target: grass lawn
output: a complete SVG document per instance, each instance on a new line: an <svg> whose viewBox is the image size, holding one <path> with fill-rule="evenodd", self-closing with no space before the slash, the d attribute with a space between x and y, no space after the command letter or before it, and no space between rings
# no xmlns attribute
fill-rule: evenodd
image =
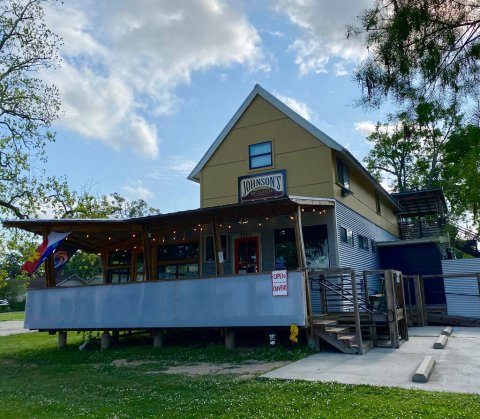
<svg viewBox="0 0 480 419"><path fill-rule="evenodd" d="M79 416L92 417L167 417L171 418L206 417L337 418L382 418L415 417L455 418L478 417L480 395L451 394L378 387L292 381L267 380L230 374L200 375L165 374L166 369L173 365L189 365L203 362L241 364L253 359L267 361L292 360L305 356L309 350L299 349L290 351L266 348L249 351L239 350L231 353L218 346L203 348L137 346L133 337L130 345L102 351L96 348L80 351L81 336L69 334L69 346L60 352L56 348L56 337L41 333L0 337L0 418L46 417L50 418ZM120 359L125 361L118 367Z"/></svg>
<svg viewBox="0 0 480 419"><path fill-rule="evenodd" d="M17 320L21 320L23 321L25 317L25 312L21 311L22 312L10 312L0 313L0 322L3 321Z"/></svg>

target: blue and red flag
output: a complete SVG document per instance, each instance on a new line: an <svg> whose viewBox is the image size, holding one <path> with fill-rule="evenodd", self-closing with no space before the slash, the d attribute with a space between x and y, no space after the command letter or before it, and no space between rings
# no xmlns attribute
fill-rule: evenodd
<svg viewBox="0 0 480 419"><path fill-rule="evenodd" d="M48 236L43 242L35 251L33 255L22 265L22 270L23 270L31 274L37 270L40 265L44 262L47 257L51 255L54 251L61 243L70 233L65 233L51 232Z"/></svg>

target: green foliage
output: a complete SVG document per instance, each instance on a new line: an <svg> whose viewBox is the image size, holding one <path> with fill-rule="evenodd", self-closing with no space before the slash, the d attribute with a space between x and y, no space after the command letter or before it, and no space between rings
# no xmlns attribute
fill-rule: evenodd
<svg viewBox="0 0 480 419"><path fill-rule="evenodd" d="M480 63L480 3L476 0L376 0L374 6L364 11L360 18L359 26L348 28L347 36L362 36L369 51L369 56L357 69L356 78L363 91L362 104L377 106L388 96L402 103L416 100L421 97L440 100L452 103L464 98L477 98Z"/></svg>
<svg viewBox="0 0 480 419"><path fill-rule="evenodd" d="M452 206L452 210L457 214L461 214L468 211L472 213L474 221L478 223L479 219L480 201L480 127L469 125L455 131L450 137L445 146L443 173L444 179L448 180L444 187L450 202Z"/></svg>
<svg viewBox="0 0 480 419"><path fill-rule="evenodd" d="M102 275L102 260L98 255L81 251L76 252L66 264L63 269L63 277L69 277L73 275L77 275L83 279L89 280L95 277L95 276Z"/></svg>
<svg viewBox="0 0 480 419"><path fill-rule="evenodd" d="M270 360L266 355L271 348L264 349L264 355L255 351L226 352L223 348L135 347L120 348L103 351L97 350L77 351L82 338L69 333L68 340L70 344L66 350L57 351L55 337L45 334L33 333L0 338L0 364L2 368L0 391L2 418L83 416L90 417L166 417L175 418L209 417L314 418L401 418L414 417L431 418L478 417L479 395L431 392L393 388L283 380L266 380L249 377L241 379L233 374L194 376L164 373L168 366L190 365L201 362L231 362L239 364L247 360ZM112 361L119 360L146 362L143 366L119 367L112 365ZM277 359L299 359L306 353L293 354L274 350Z"/></svg>
<svg viewBox="0 0 480 419"><path fill-rule="evenodd" d="M14 242L14 235L7 242L6 249L0 249L0 299L6 299L11 305L15 304L18 300L23 298L29 279L25 272L21 271L20 267L28 256L30 256L32 249L31 244L23 242ZM14 250L7 250L15 246L19 246Z"/></svg>
<svg viewBox="0 0 480 419"><path fill-rule="evenodd" d="M48 84L37 75L39 71L55 67L60 61L58 51L61 40L44 25L43 0L20 1L14 0L0 0L0 214L13 214L17 217L24 218L28 215L34 215L41 199L49 192L52 178L46 178L37 165L46 159L45 150L46 144L54 140L54 136L49 130L59 111L60 103L57 88Z"/></svg>
<svg viewBox="0 0 480 419"><path fill-rule="evenodd" d="M373 146L364 161L369 169L378 179L384 178L389 179L392 190L396 192L419 189L441 187L448 179L442 179L441 175L442 161L445 145L452 131L460 127L461 119L453 105L445 109L441 104L422 100L417 105L413 111L400 113L394 116L389 116L387 123L383 124L377 123L375 130L367 139Z"/></svg>

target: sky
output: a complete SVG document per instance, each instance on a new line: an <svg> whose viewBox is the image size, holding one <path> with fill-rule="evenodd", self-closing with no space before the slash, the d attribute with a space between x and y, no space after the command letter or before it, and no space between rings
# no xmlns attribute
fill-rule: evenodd
<svg viewBox="0 0 480 419"><path fill-rule="evenodd" d="M46 25L63 38L61 67L42 75L59 88L62 105L61 116L54 125L57 141L49 146L47 172L59 176L66 175L72 188L101 195L117 192L131 200L143 199L163 213L199 208L199 186L186 178L257 83L270 92L349 150L361 161L370 149L365 139L375 123L385 118L385 109L365 111L353 105L361 91L353 79L354 68L366 55L366 50L359 40L346 40L346 25L355 23L362 10L372 4L373 0L279 0L275 1L167 0L70 0L60 4L47 4Z"/></svg>

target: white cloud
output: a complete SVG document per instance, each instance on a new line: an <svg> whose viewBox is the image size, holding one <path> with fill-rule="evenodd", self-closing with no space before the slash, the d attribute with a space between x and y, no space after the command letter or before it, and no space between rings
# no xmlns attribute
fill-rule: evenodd
<svg viewBox="0 0 480 419"><path fill-rule="evenodd" d="M311 108L307 107L309 106L303 102L296 100L295 98L284 96L275 91L274 90L274 95L288 106L307 120L312 121L314 118L314 113Z"/></svg>
<svg viewBox="0 0 480 419"><path fill-rule="evenodd" d="M253 71L270 71L270 66L264 60L260 45L260 37L245 15L231 4L215 0L196 0L177 2L167 0L117 1L85 1L75 0L67 4L50 6L47 11L48 26L65 39L62 50L63 66L51 78L60 91L65 116L60 122L62 126L92 140L98 140L116 149L131 147L133 143L137 152L154 158L158 156L158 140L156 127L151 122L156 116L172 112L179 102L174 89L179 85L189 83L193 72L205 70L214 67L227 68L233 65L241 65Z"/></svg>
<svg viewBox="0 0 480 419"><path fill-rule="evenodd" d="M168 158L167 162L158 168L157 168L152 172L147 175L157 181L168 184L176 184L179 179L185 179L191 172L197 163L196 161L189 159L183 155L179 155L175 156L172 156Z"/></svg>
<svg viewBox="0 0 480 419"><path fill-rule="evenodd" d="M370 121L362 121L354 123L354 131L359 133L365 136L368 136L375 130L376 124Z"/></svg>
<svg viewBox="0 0 480 419"><path fill-rule="evenodd" d="M135 200L139 199L148 200L153 198L154 194L149 189L144 186L142 181L137 180L135 181L130 181L128 185L122 186L121 189L127 199L131 200Z"/></svg>
<svg viewBox="0 0 480 419"><path fill-rule="evenodd" d="M171 156L168 166L168 170L183 175L189 175L198 162L188 159L183 156Z"/></svg>
<svg viewBox="0 0 480 419"><path fill-rule="evenodd" d="M329 0L280 0L276 8L277 12L286 14L292 23L299 27L301 34L292 44L289 48L296 53L295 61L299 68L300 75L305 75L311 73L323 73L330 70L329 65L333 62L332 68L337 76L349 74L345 67L357 62L367 54L360 40L346 40L346 25L357 23L357 18L365 8L373 5L373 0L337 0L333 2Z"/></svg>

